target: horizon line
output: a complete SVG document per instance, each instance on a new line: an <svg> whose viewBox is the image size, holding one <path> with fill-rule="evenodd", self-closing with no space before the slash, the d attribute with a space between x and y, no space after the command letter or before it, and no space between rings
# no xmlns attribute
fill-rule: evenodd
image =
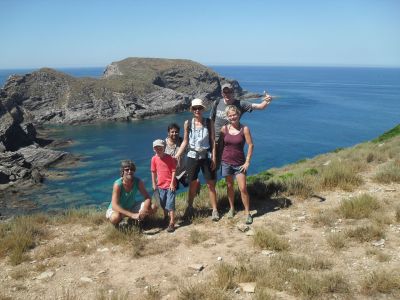
<svg viewBox="0 0 400 300"><path fill-rule="evenodd" d="M400 68L400 65L395 65L391 66L387 65L349 65L341 64L333 65L329 64L325 65L302 65L292 64L294 65L286 64L268 64L264 63L260 64L250 63L238 63L230 64L226 63L216 64L214 63L210 64L206 64L200 63L205 66L210 67L297 67L302 68L300 67L317 68L381 68L396 69ZM10 70L33 70L45 68L58 69L74 69L81 68L79 69L88 68L102 68L106 69L107 65L103 66L97 65L89 65L87 66L52 66L30 67L14 67L0 68L1 71Z"/></svg>

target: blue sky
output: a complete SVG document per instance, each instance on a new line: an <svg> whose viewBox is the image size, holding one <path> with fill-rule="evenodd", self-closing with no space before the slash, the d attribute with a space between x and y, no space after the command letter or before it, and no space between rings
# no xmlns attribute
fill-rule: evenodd
<svg viewBox="0 0 400 300"><path fill-rule="evenodd" d="M208 65L269 65L310 66L373 66L400 67L400 0L311 0L247 1L239 0L223 1L155 0L151 1L99 0L0 0L0 69L15 68L103 66L128 57L154 57L190 59Z"/></svg>

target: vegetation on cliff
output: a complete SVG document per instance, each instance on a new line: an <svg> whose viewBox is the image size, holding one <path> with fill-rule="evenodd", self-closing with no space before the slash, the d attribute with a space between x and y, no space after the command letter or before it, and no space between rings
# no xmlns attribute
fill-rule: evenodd
<svg viewBox="0 0 400 300"><path fill-rule="evenodd" d="M5 271L5 277L0 280L2 298L50 297L64 299L106 298L121 299L137 298L156 299L167 297L174 299L238 299L243 296L243 285L255 286L253 299L297 298L306 299L337 298L375 299L380 297L395 299L400 296L400 262L398 254L400 225L400 134L386 135L380 143L368 142L279 168L269 170L249 178L249 190L255 217L253 226L244 228L240 210L232 220L224 218L218 223L210 222L207 189L203 188L195 200L196 215L190 226L182 224L173 235L160 231L161 214L148 222L144 232L139 232L135 227L118 230L106 222L104 213L91 210L71 210L56 216L41 214L19 217L0 224L0 264ZM221 180L218 188L219 206L224 214L228 209L225 186ZM185 202L178 200L178 215L182 214ZM196 271L190 271L194 264L201 265ZM239 192L235 198L240 208ZM52 288L59 285L63 288L56 291Z"/></svg>

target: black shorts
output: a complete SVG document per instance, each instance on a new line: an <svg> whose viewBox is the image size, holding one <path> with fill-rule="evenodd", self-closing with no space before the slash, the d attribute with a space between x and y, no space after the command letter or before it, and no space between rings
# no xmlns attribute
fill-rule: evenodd
<svg viewBox="0 0 400 300"><path fill-rule="evenodd" d="M188 174L188 182L191 182L197 179L198 179L198 175L200 170L201 170L206 181L207 180L215 180L216 176L215 172L211 170L211 160L208 158L204 159L200 159L198 160L193 158L187 157L186 166Z"/></svg>

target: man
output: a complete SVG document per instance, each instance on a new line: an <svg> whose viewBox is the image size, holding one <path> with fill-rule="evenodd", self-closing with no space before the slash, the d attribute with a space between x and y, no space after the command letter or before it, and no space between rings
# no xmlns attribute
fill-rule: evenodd
<svg viewBox="0 0 400 300"><path fill-rule="evenodd" d="M111 202L106 213L107 220L108 218L113 225L118 225L124 217L129 217L127 218L141 221L147 216L155 213L157 209L157 205L151 203L151 198L145 188L143 181L133 175L135 174L136 168L135 164L130 160L124 160L121 163L120 173L121 171L121 177L114 182ZM143 200L137 200L136 196L138 190L144 198Z"/></svg>
<svg viewBox="0 0 400 300"><path fill-rule="evenodd" d="M247 101L239 101L234 98L234 90L231 84L225 82L221 88L222 98L219 102L218 99L213 105L210 113L210 117L214 124L215 128L216 154L217 169L219 169L221 159L223 143L220 139L221 128L229 123L229 122L225 114L225 110L228 105L233 105L237 107L240 111L241 115L246 112L251 112L254 110L263 110L272 102L272 97L266 93L261 103L251 103Z"/></svg>

